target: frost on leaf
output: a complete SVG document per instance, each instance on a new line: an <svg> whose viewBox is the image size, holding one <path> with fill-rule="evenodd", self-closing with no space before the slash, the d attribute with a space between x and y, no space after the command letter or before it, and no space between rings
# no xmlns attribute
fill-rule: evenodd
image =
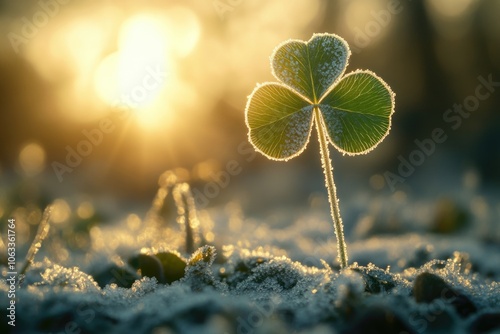
<svg viewBox="0 0 500 334"><path fill-rule="evenodd" d="M281 156L286 157L292 156L299 152L302 148L306 146L307 141L308 141L311 129L311 118L312 108L313 107L309 106L302 109L298 112L290 116L286 129L284 133L284 139L280 146Z"/></svg>
<svg viewBox="0 0 500 334"><path fill-rule="evenodd" d="M280 160L287 160L296 156L304 150L308 142L312 126L314 108L320 108L323 120L319 125L325 127L330 141L342 153L351 155L367 153L375 147L383 140L390 130L391 118L394 108L394 94L386 83L371 71L357 71L343 76L351 52L346 42L338 36L330 34L316 34L307 42L292 39L278 46L271 57L272 72L281 83L267 83L257 86L249 97L246 109L246 122L249 129L249 139L256 149L271 159Z"/></svg>
<svg viewBox="0 0 500 334"><path fill-rule="evenodd" d="M327 132L331 143L343 153L352 154L358 154L367 152L375 146L380 141L380 137L384 136L388 129L389 123L387 119L377 116L354 113L351 114L343 110L335 109L328 106L320 106L323 113L324 126L327 128Z"/></svg>
<svg viewBox="0 0 500 334"><path fill-rule="evenodd" d="M390 89L381 79L371 72L367 71L358 71L347 75L322 99L319 107L321 111L330 141L336 147L343 153L352 154L362 154L370 151L383 140L390 130L391 116L394 110L394 95Z"/></svg>
<svg viewBox="0 0 500 334"><path fill-rule="evenodd" d="M312 106L288 88L282 85L276 84L267 84L261 86L254 91L248 101L246 114L247 122L249 129L249 139L256 148L271 159L284 160L288 159L302 152L308 142L310 135L312 123Z"/></svg>
<svg viewBox="0 0 500 334"><path fill-rule="evenodd" d="M329 34L315 34L307 43L299 40L289 40L278 46L271 57L271 64L275 77L304 96L315 104L321 97L342 74L346 68L350 52L348 45L341 37Z"/></svg>

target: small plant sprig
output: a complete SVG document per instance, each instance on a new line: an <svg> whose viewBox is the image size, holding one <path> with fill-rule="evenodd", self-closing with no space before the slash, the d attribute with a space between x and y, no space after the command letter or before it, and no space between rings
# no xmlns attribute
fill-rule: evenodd
<svg viewBox="0 0 500 334"><path fill-rule="evenodd" d="M151 207L146 215L145 220L147 225L156 224L161 220L160 213L164 205L168 194L171 192L178 213L177 221L184 232L186 236L186 253L191 254L196 250L197 245L201 243L200 221L199 221L194 199L189 184L185 182L180 182L174 171L166 171L159 177L159 188L154 199Z"/></svg>
<svg viewBox="0 0 500 334"><path fill-rule="evenodd" d="M31 265L33 264L35 256L41 247L44 240L47 236L50 229L50 218L53 207L53 205L47 206L43 212L41 220L38 227L37 232L33 241L27 253L25 261L19 275L22 277L24 276Z"/></svg>
<svg viewBox="0 0 500 334"><path fill-rule="evenodd" d="M272 73L281 83L265 83L257 86L249 97L245 110L246 122L249 129L249 139L257 151L274 160L288 160L300 154L306 148L314 123L318 134L322 163L338 247L338 255L341 268L347 267L348 259L342 223L328 146L328 141L343 154L352 155L365 154L377 146L388 134L391 124L391 117L394 111L394 94L388 85L371 71L359 70L343 75L351 52L346 41L336 34L313 34L309 41L289 40L279 45L274 51L271 57Z"/></svg>

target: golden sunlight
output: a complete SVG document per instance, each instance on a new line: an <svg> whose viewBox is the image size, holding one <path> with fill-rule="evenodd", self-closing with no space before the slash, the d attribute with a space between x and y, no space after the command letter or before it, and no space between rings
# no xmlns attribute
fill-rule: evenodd
<svg viewBox="0 0 500 334"><path fill-rule="evenodd" d="M161 116L161 108L150 109L157 97L164 89L171 78L173 70L173 61L168 51L168 36L167 27L157 18L143 14L139 14L129 19L122 24L118 42L118 50L104 58L97 67L94 78L94 86L99 97L107 104L118 107L123 107L137 111L138 120L148 123L153 118Z"/></svg>
<svg viewBox="0 0 500 334"><path fill-rule="evenodd" d="M179 88L183 86L178 74L177 58L186 56L190 53L197 42L199 35L199 26L197 18L192 12L186 9L174 8L168 17L159 15L142 13L129 18L121 25L118 40L118 50L104 58L97 67L94 76L94 87L99 98L111 106L124 108L134 111L134 116L140 124L149 128L156 125L164 124L168 117ZM174 18L174 13L183 15L186 20L178 21Z"/></svg>

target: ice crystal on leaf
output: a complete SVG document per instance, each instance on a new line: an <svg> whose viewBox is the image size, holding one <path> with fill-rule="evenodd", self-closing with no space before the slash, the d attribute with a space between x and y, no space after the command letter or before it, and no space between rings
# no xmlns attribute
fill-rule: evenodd
<svg viewBox="0 0 500 334"><path fill-rule="evenodd" d="M271 57L272 72L281 83L267 83L257 86L249 97L246 109L246 120L249 130L249 139L258 150L271 159L287 160L301 153L305 148L309 139L314 118L313 109L319 108L322 120L315 120L325 127L330 142L342 153L352 155L367 153L379 144L389 132L391 116L394 110L394 94L387 84L371 71L356 71L343 76L351 53L347 44L341 37L331 34L315 34L308 42L297 40L289 40L278 46Z"/></svg>

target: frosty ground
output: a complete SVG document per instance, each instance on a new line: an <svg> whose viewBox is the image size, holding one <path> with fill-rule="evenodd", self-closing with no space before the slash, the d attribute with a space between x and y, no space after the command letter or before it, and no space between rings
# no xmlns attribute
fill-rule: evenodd
<svg viewBox="0 0 500 334"><path fill-rule="evenodd" d="M339 270L333 229L324 197L312 198L308 208L280 208L264 215L246 216L238 202L231 201L197 212L194 219L187 204L181 212L175 205L166 203L151 216L151 212L130 212L122 218L110 219L110 223L88 227L88 248L69 247L64 241L67 231L53 229L17 290L16 328L1 322L1 332L26 333L485 333L500 332L500 242L499 226L500 210L490 194L479 194L462 189L456 196L437 200L413 199L401 193L376 197L359 194L352 200L342 201L343 215L354 218L355 224L346 226L350 268ZM2 318L6 318L8 283L0 280ZM191 247L187 233L190 223L193 234Z"/></svg>

